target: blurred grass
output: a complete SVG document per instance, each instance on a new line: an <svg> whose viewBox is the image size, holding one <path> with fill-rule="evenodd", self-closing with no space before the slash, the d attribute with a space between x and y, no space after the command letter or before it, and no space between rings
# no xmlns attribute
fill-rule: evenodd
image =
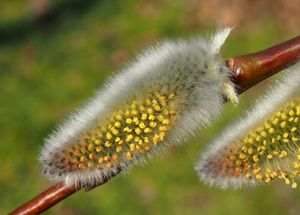
<svg viewBox="0 0 300 215"><path fill-rule="evenodd" d="M26 37L15 35L14 41L2 40L0 50L0 134L1 138L0 149L0 214L6 213L46 188L49 184L41 175L37 157L44 138L60 121L79 105L83 103L94 91L102 85L106 77L120 68L122 64L132 57L141 49L166 37L175 38L202 33L206 34L214 29L214 25L195 21L189 10L189 2L168 0L160 1L103 1L95 1L88 10L63 11L54 24L42 26L30 29ZM299 204L300 194L279 183L267 186L261 186L254 188L244 188L239 191L210 188L200 183L193 169L199 150L216 134L251 102L258 93L255 89L242 96L241 106L237 108L227 105L223 117L210 128L203 132L189 144L174 149L170 152L154 159L144 167L135 167L127 174L122 174L103 186L90 192L80 192L64 201L50 210L45 214L216 214L295 214L299 214L300 208ZM228 57L261 49L292 36L291 32L283 30L273 19L265 18L259 22L237 26L223 49L224 56ZM3 22L8 26L30 16L30 9L27 1L7 1L1 1L0 26ZM58 4L62 1L51 1L47 4ZM265 87L261 85L256 88L261 90Z"/></svg>

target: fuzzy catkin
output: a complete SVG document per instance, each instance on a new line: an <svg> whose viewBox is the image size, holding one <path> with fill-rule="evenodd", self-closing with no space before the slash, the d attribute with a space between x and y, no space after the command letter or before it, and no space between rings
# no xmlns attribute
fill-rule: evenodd
<svg viewBox="0 0 300 215"><path fill-rule="evenodd" d="M266 95L259 99L255 106L246 115L230 126L214 140L210 143L208 148L201 156L195 167L202 181L210 185L215 185L222 188L233 187L239 187L243 184L247 184L268 183L277 179L284 180L285 183L293 188L297 188L296 178L300 176L300 125L299 121L300 115L300 62L286 71L286 77L269 90Z"/></svg>
<svg viewBox="0 0 300 215"><path fill-rule="evenodd" d="M170 146L185 142L189 136L194 134L201 128L207 125L218 116L223 105L223 98L231 94L230 100L236 100L233 84L229 80L230 72L225 66L224 62L219 56L219 50L230 32L229 28L219 29L211 38L194 37L186 40L170 41L164 41L142 52L139 56L105 84L87 104L73 114L47 138L40 154L40 158L46 177L55 182L63 182L68 185L75 184L84 187L89 187L101 182L106 178L127 167L143 163L149 158Z"/></svg>

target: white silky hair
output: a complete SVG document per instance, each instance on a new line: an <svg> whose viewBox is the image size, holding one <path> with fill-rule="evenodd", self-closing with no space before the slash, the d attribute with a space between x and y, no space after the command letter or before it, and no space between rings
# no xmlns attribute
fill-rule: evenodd
<svg viewBox="0 0 300 215"><path fill-rule="evenodd" d="M231 84L233 90L234 87L229 78L231 73L225 66L224 60L220 58L219 51L222 45L228 36L231 30L230 28L221 28L210 38L195 37L185 40L183 39L175 41L163 41L156 45L145 50L123 69L107 81L104 87L96 92L96 94L81 108L74 113L53 132L49 137L45 139L45 144L41 151L39 160L42 164L46 177L52 181L57 182L63 182L68 185L75 184L86 187L95 185L102 182L107 178L113 175L127 167L131 167L135 164L143 164L150 157L175 144L179 144L186 141L188 137L197 133L199 129L207 125L219 115L228 92L224 87L224 83ZM132 161L120 161L119 165L110 169L68 172L62 175L54 174L48 174L51 167L47 164L51 161L53 154L63 149L75 139L97 122L104 120L111 111L130 100L134 96L139 96L145 89L158 89L162 91L175 90L180 91L183 96L179 99L185 101L182 107L183 112L163 142L158 146L156 150L134 158ZM192 89L187 90L184 86L192 86ZM235 93L234 89L231 93Z"/></svg>
<svg viewBox="0 0 300 215"><path fill-rule="evenodd" d="M273 85L270 88L256 103L247 114L228 127L216 138L212 142L208 144L208 148L205 152L200 154L200 158L196 164L195 168L201 180L205 183L211 185L209 186L215 185L222 188L227 188L229 187L238 188L243 184L257 184L254 180L247 179L242 176L239 177L229 176L215 168L217 166L218 162L224 155L225 150L231 146L237 140L243 137L246 133L254 128L271 114L277 110L277 108L283 105L295 96L300 90L300 62L285 71L285 76L282 80L278 81Z"/></svg>

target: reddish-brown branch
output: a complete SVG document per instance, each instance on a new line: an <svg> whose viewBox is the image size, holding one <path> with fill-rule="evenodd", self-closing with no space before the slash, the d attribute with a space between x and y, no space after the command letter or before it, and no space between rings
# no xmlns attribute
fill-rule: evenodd
<svg viewBox="0 0 300 215"><path fill-rule="evenodd" d="M236 84L238 88L238 92L240 93L255 85L259 82L265 79L297 62L300 58L300 36L299 36L292 39L269 48L262 51L250 54L235 57L227 60L228 67L232 70L234 75L232 79Z"/></svg>
<svg viewBox="0 0 300 215"><path fill-rule="evenodd" d="M62 200L76 192L78 189L74 186L66 186L62 184L58 184L51 187L26 203L20 207L10 213L10 215L37 214L41 213Z"/></svg>
<svg viewBox="0 0 300 215"><path fill-rule="evenodd" d="M72 186L67 186L62 183L58 183L35 197L22 205L20 207L9 213L9 215L26 215L37 214L41 213L74 193L80 190L80 188L74 185ZM121 171L121 169L118 169L114 174L109 177L105 177L101 182L97 184L92 187L86 187L85 190L88 191L96 187L104 184Z"/></svg>
<svg viewBox="0 0 300 215"><path fill-rule="evenodd" d="M260 52L231 58L227 60L227 65L233 74L232 79L236 84L238 92L241 93L266 78L291 65L295 63L300 57L300 35L298 37L274 46ZM38 214L46 210L57 203L79 190L74 186L66 186L62 184L57 184L42 193L10 213L12 215ZM98 186L103 184L111 178L107 178L102 183L97 185Z"/></svg>

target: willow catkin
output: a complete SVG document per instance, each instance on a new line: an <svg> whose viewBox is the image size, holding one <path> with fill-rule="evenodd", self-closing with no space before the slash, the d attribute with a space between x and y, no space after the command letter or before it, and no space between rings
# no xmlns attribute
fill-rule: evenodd
<svg viewBox="0 0 300 215"><path fill-rule="evenodd" d="M107 82L86 105L73 114L47 138L41 152L40 158L45 174L50 180L67 184L76 184L83 187L88 187L101 182L106 178L127 167L144 162L153 155L170 146L184 142L188 137L196 132L202 127L207 125L219 114L223 104L224 96L228 96L228 100L236 101L234 88L229 79L229 72L219 54L219 49L229 34L230 28L220 29L213 37L206 39L197 37L186 40L170 41L164 41L153 47L147 49L125 68Z"/></svg>
<svg viewBox="0 0 300 215"><path fill-rule="evenodd" d="M268 183L278 179L282 180L293 188L297 188L296 178L300 177L300 124L299 120L300 116L300 64L298 63L288 71L285 78L268 92L265 96L261 98L248 114L235 123L227 129L209 145L208 150L202 154L200 159L196 166L196 170L203 181L211 185L217 185L224 188L231 186L236 187L240 186L244 183Z"/></svg>

